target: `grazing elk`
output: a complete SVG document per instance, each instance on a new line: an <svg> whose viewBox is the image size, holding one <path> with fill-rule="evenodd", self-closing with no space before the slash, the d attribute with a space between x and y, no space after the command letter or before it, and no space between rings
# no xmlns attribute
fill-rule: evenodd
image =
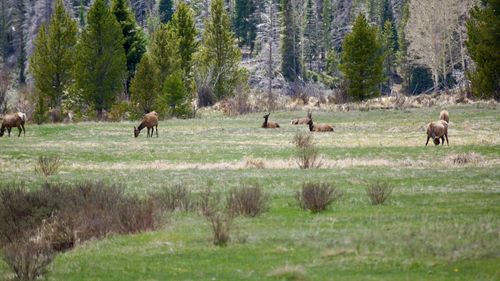
<svg viewBox="0 0 500 281"><path fill-rule="evenodd" d="M329 132L334 131L334 130L333 126L326 124L314 124L312 119L311 118L307 124L309 125L309 130L312 132Z"/></svg>
<svg viewBox="0 0 500 281"><path fill-rule="evenodd" d="M152 137L156 127L156 135L158 138L158 114L154 111L147 113L143 118L143 120L137 129L134 125L134 137L136 137L137 138L140 133L141 130L145 127L147 127L148 132L147 133L147 137Z"/></svg>
<svg viewBox="0 0 500 281"><path fill-rule="evenodd" d="M280 127L278 123L269 121L268 120L270 113L267 114L262 117L265 119L262 125L262 128L278 128Z"/></svg>
<svg viewBox="0 0 500 281"><path fill-rule="evenodd" d="M428 124L427 133L427 138L426 145L427 147L430 138L432 138L435 145L439 145L441 138L442 145L444 145L445 137L446 139L447 144L449 147L448 136L447 137L448 129L448 124L447 122L443 120L439 120L439 121L432 122Z"/></svg>
<svg viewBox="0 0 500 281"><path fill-rule="evenodd" d="M449 122L449 115L448 111L444 110L440 112L440 120L443 120L447 122L448 124Z"/></svg>
<svg viewBox="0 0 500 281"><path fill-rule="evenodd" d="M21 133L25 136L25 129L24 125L27 119L26 114L21 112L16 112L18 113L8 114L4 116L0 130L0 136L1 138L4 134L6 129L8 132L8 136L10 137L12 127L16 127L20 130L19 131L18 137L20 137Z"/></svg>
<svg viewBox="0 0 500 281"><path fill-rule="evenodd" d="M299 118L292 120L291 123L293 125L304 125L308 124L309 120L313 119L312 118L312 112L309 111L307 115L307 117Z"/></svg>

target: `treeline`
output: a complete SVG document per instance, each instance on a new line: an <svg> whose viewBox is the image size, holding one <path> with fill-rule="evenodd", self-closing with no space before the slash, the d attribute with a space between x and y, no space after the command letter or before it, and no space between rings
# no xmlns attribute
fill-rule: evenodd
<svg viewBox="0 0 500 281"><path fill-rule="evenodd" d="M472 91L479 97L500 99L498 70L498 0L479 1L471 0L369 0L356 1L338 0L194 0L187 4L180 0L175 7L173 0L58 0L53 8L52 1L0 0L0 47L3 65L16 70L18 87L32 76L35 88L36 119L43 123L49 109L58 113L64 108L95 112L99 120L105 112L119 116L126 111L137 116L154 109L166 116L188 117L193 115L193 100L203 107L232 96L236 92L243 92L250 76L250 86L262 91L264 86L271 95L273 88L291 88L317 82L345 93L350 100L362 100L394 90L413 94L457 87ZM3 86L0 90L0 109L5 102ZM249 71L240 67L242 58ZM37 30L38 22L46 23Z"/></svg>
<svg viewBox="0 0 500 281"><path fill-rule="evenodd" d="M95 112L98 120L105 119L104 113L117 114L124 112L134 113L139 115L155 110L166 116L187 117L192 116L192 102L195 96L195 88L207 87L205 100L211 103L233 94L234 89L246 81L246 73L238 66L242 56L234 40L228 16L221 1L212 1L210 16L206 21L202 40L198 42L193 12L187 4L179 2L172 14L166 17L162 16L148 37L137 23L126 0L113 0L109 6L105 0L96 0L90 8L85 19L85 25L79 32L77 23L65 8L62 0L57 0L53 14L49 22L41 27L35 41L33 53L29 60L30 72L33 76L36 95L36 108L33 119L39 123L46 121L49 107L54 116L58 116L63 107L79 111Z"/></svg>

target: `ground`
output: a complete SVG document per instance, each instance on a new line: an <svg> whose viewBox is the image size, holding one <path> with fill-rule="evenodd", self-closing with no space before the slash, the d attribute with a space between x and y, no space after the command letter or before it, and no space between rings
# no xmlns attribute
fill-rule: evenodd
<svg viewBox="0 0 500 281"><path fill-rule="evenodd" d="M425 146L425 125L437 119L441 108L336 112L313 112L315 122L332 124L336 128L334 133L314 133L314 139L323 158L323 167L319 169L299 170L294 161L293 136L299 131L308 131L306 126L289 125L291 118L305 116L306 112L271 112L270 120L280 123L280 129L261 129L262 113L233 117L225 117L205 112L199 119L162 121L159 125L159 138L147 138L144 130L138 139L133 138L133 126L139 122L58 124L26 127L26 137L0 138L0 168L3 184L22 183L31 189L38 188L45 179L34 173L34 161L38 155L59 154L63 162L61 171L47 180L54 182L72 182L95 180L122 184L129 193L144 195L164 185L181 184L198 193L211 182L215 190L224 191L247 182L255 182L262 186L271 198L269 210L258 218L236 218L230 243L222 248L212 245L209 223L195 213L174 213L158 231L133 235L111 236L103 240L87 242L70 251L58 255L46 276L48 280L362 280L500 280L500 115L498 109L471 105L447 108L450 113L449 146ZM344 192L344 196L323 213L313 214L297 208L294 195L305 181L328 181ZM377 180L386 181L395 188L386 205L372 206L366 194L366 185ZM455 163L461 153L472 162L462 164ZM9 275L6 265L0 262L0 276ZM252 163L264 164L264 169L255 168Z"/></svg>

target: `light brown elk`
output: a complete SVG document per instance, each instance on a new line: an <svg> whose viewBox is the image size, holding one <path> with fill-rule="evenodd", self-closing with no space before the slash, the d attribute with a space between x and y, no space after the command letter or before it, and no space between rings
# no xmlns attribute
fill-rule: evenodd
<svg viewBox="0 0 500 281"><path fill-rule="evenodd" d="M443 120L447 122L448 124L449 122L449 115L448 111L444 110L440 112L440 120Z"/></svg>
<svg viewBox="0 0 500 281"><path fill-rule="evenodd" d="M278 128L280 127L278 123L269 121L268 120L270 113L267 114L262 117L265 119L262 125L262 128Z"/></svg>
<svg viewBox="0 0 500 281"><path fill-rule="evenodd" d="M326 124L314 124L312 119L310 119L308 123L309 127L309 130L312 132L329 132L334 131L334 130L333 126Z"/></svg>
<svg viewBox="0 0 500 281"><path fill-rule="evenodd" d="M26 120L26 114L21 112L16 112L18 113L8 114L4 116L0 130L0 136L1 138L4 134L6 129L8 132L8 136L10 137L12 127L17 127L19 130L18 138L22 132L25 137L25 129L24 125Z"/></svg>
<svg viewBox="0 0 500 281"><path fill-rule="evenodd" d="M143 118L143 120L139 126L138 128L134 127L134 137L136 137L137 138L143 128L147 127L148 132L147 133L147 137L152 137L156 127L156 135L158 138L158 114L154 111L147 113Z"/></svg>
<svg viewBox="0 0 500 281"><path fill-rule="evenodd" d="M309 120L313 119L312 118L312 112L308 112L307 117L299 118L292 120L291 123L293 125L304 125L308 124Z"/></svg>
<svg viewBox="0 0 500 281"><path fill-rule="evenodd" d="M426 145L427 147L430 138L432 138L435 145L439 145L441 138L442 144L443 145L444 145L445 137L446 139L447 145L449 146L448 138L447 133L448 135L448 124L447 122L443 120L439 120L439 121L432 122L428 124L427 131L427 138Z"/></svg>

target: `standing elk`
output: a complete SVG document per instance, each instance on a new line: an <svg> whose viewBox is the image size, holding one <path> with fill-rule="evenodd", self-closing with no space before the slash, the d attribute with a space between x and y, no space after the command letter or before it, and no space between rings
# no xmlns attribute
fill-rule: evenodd
<svg viewBox="0 0 500 281"><path fill-rule="evenodd" d="M158 138L158 114L154 111L147 113L143 118L143 120L137 129L134 125L134 137L136 137L137 138L140 133L141 130L145 127L147 127L148 132L147 133L147 137L152 137L156 127L156 135Z"/></svg>
<svg viewBox="0 0 500 281"><path fill-rule="evenodd" d="M8 132L8 136L10 137L12 127L16 127L20 130L18 136L19 138L22 132L25 137L25 129L24 125L27 119L26 114L21 112L16 112L18 113L8 114L4 116L0 130L0 136L1 138L4 134L6 129Z"/></svg>
<svg viewBox="0 0 500 281"><path fill-rule="evenodd" d="M432 122L428 124L427 131L427 140L425 145L427 146L430 138L432 138L435 145L439 145L441 138L442 144L443 145L444 145L445 137L446 139L447 145L449 146L448 138L447 133L448 135L448 124L447 122L443 120L439 120L439 121Z"/></svg>

